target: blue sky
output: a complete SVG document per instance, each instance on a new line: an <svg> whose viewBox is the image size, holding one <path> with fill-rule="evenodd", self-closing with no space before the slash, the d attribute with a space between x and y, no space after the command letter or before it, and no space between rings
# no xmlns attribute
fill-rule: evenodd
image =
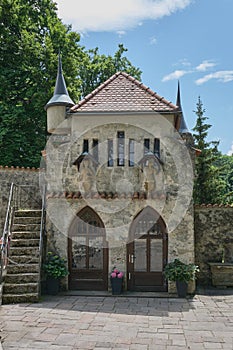
<svg viewBox="0 0 233 350"><path fill-rule="evenodd" d="M126 55L134 65L142 70L142 82L171 102L176 103L177 82L179 78L181 86L181 97L183 110L187 124L190 130L194 127L196 118L195 112L196 104L199 94L206 111L205 115L209 117L208 123L212 125L209 134L209 140L220 140L219 149L225 154L230 154L233 150L233 24L232 16L233 12L233 0L117 0L55 0L58 4L58 14L65 24L72 24L72 29L81 33L81 44L88 48L98 47L101 54L114 54L121 42L128 50Z"/></svg>

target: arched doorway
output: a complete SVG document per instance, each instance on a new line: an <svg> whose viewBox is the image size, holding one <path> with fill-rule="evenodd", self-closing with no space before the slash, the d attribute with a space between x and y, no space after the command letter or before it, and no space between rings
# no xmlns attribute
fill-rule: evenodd
<svg viewBox="0 0 233 350"><path fill-rule="evenodd" d="M69 269L69 289L76 290L107 290L108 286L108 249L106 239L106 234L103 222L95 211L89 207L84 207L77 215L77 216L72 223L69 230L68 247Z"/></svg>
<svg viewBox="0 0 233 350"><path fill-rule="evenodd" d="M137 291L167 291L167 284L163 274L163 269L167 262L167 235L165 223L159 214L155 210L150 207L145 207L135 218L130 227L129 240L127 247L127 286L128 290Z"/></svg>

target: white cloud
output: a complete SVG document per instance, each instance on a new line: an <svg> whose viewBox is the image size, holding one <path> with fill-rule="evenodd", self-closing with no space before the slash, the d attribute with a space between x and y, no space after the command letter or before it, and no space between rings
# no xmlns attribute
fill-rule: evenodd
<svg viewBox="0 0 233 350"><path fill-rule="evenodd" d="M191 65L191 64L188 60L187 58L181 58L178 62L173 64L173 66L180 66L180 65L184 67L190 67Z"/></svg>
<svg viewBox="0 0 233 350"><path fill-rule="evenodd" d="M227 155L231 156L232 154L233 156L233 144L232 142L231 148L227 153Z"/></svg>
<svg viewBox="0 0 233 350"><path fill-rule="evenodd" d="M163 77L162 82L164 82L172 80L178 79L185 75L186 74L190 73L190 71L180 70L175 70L175 71Z"/></svg>
<svg viewBox="0 0 233 350"><path fill-rule="evenodd" d="M197 72L198 71L206 71L206 70L215 66L216 66L216 63L208 61L209 60L205 60L200 64L196 67Z"/></svg>
<svg viewBox="0 0 233 350"><path fill-rule="evenodd" d="M157 42L157 41L156 37L151 37L150 39L150 43L151 45L155 45Z"/></svg>
<svg viewBox="0 0 233 350"><path fill-rule="evenodd" d="M233 81L233 70L228 70L230 71L224 70L226 71L219 71L208 74L201 78L196 80L195 83L198 85L200 85L212 79L216 79L221 82L225 83L228 82Z"/></svg>
<svg viewBox="0 0 233 350"><path fill-rule="evenodd" d="M188 6L193 0L117 0L119 1L111 0L56 0L58 7L58 14L60 18L62 18L65 23L73 25L73 29L81 32L96 31L116 31L128 29L139 25L143 20L154 19L158 19L171 14Z"/></svg>
<svg viewBox="0 0 233 350"><path fill-rule="evenodd" d="M117 31L117 33L119 36L120 37L124 36L126 33L126 32L122 30L118 30L120 31Z"/></svg>

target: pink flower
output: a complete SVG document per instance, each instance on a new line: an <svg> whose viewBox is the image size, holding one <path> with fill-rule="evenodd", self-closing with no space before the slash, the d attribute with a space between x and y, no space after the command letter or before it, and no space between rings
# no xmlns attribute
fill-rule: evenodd
<svg viewBox="0 0 233 350"><path fill-rule="evenodd" d="M110 276L112 277L110 278L118 278L122 279L124 275L124 273L116 268L115 267L112 271Z"/></svg>

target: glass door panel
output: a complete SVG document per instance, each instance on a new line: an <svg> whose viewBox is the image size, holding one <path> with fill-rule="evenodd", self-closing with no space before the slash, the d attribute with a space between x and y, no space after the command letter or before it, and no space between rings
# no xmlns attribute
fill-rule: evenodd
<svg viewBox="0 0 233 350"><path fill-rule="evenodd" d="M93 237L89 239L89 268L92 269L102 269L103 267L103 237Z"/></svg>
<svg viewBox="0 0 233 350"><path fill-rule="evenodd" d="M86 256L87 250L86 239L87 238L79 236L81 237L72 237L72 268L85 269L86 267Z"/></svg>
<svg viewBox="0 0 233 350"><path fill-rule="evenodd" d="M139 272L147 271L147 240L145 239L136 239L134 242L134 260L135 258L134 265L134 270Z"/></svg>
<svg viewBox="0 0 233 350"><path fill-rule="evenodd" d="M163 269L163 240L161 239L151 239L150 244L151 244L150 255L150 271L155 272L161 272Z"/></svg>

